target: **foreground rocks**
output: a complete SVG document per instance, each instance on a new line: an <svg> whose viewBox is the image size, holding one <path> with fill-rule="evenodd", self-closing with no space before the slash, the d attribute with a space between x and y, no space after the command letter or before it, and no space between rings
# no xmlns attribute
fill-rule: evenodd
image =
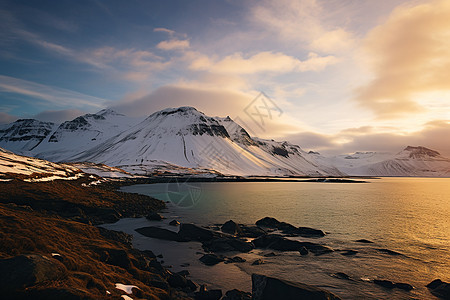
<svg viewBox="0 0 450 300"><path fill-rule="evenodd" d="M254 245L259 248L264 248L282 251L298 251L304 255L306 254L304 248L316 255L320 255L328 253L335 251L334 250L326 246L319 244L308 242L302 242L288 239L280 235L276 234L268 234L258 238L253 241Z"/></svg>
<svg viewBox="0 0 450 300"><path fill-rule="evenodd" d="M450 299L450 283L444 282L439 279L435 279L437 280L434 280L430 283L427 286L431 293L436 296L443 299Z"/></svg>
<svg viewBox="0 0 450 300"><path fill-rule="evenodd" d="M321 230L311 228L307 227L296 227L290 224L285 222L281 222L274 218L270 217L266 217L255 222L257 226L281 230L284 234L297 235L303 237L322 237L326 234Z"/></svg>
<svg viewBox="0 0 450 300"><path fill-rule="evenodd" d="M283 280L256 274L252 274L252 295L254 300L284 299L285 300L304 299L331 300L340 298L325 290L305 284Z"/></svg>

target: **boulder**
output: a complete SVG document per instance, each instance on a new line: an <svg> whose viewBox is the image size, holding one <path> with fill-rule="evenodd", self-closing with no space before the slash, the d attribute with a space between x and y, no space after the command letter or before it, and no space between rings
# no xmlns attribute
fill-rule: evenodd
<svg viewBox="0 0 450 300"><path fill-rule="evenodd" d="M351 280L350 276L345 273L341 272L337 272L337 273L333 275L338 278L347 280Z"/></svg>
<svg viewBox="0 0 450 300"><path fill-rule="evenodd" d="M169 225L173 226L177 226L180 225L180 221L179 223L177 220L173 220L169 222Z"/></svg>
<svg viewBox="0 0 450 300"><path fill-rule="evenodd" d="M395 283L395 287L399 289L406 290L404 291L409 291L415 288L410 284L406 283Z"/></svg>
<svg viewBox="0 0 450 300"><path fill-rule="evenodd" d="M224 263L242 263L247 261L245 259L238 256L234 256L236 257L230 258Z"/></svg>
<svg viewBox="0 0 450 300"><path fill-rule="evenodd" d="M31 255L21 255L10 258L0 260L0 289L4 295L4 293L8 294L13 292L18 289L22 289L27 287L46 282L60 280L66 278L67 274L67 269L62 263L54 259L41 255L29 254Z"/></svg>
<svg viewBox="0 0 450 300"><path fill-rule="evenodd" d="M266 217L261 219L256 222L256 225L263 227L276 229L280 230L285 234L302 236L303 237L322 237L326 234L321 230L316 229L308 227L296 227L290 224L285 222L281 222L274 218L270 217Z"/></svg>
<svg viewBox="0 0 450 300"><path fill-rule="evenodd" d="M316 229L307 227L298 227L296 231L296 232L299 236L306 237L321 237L325 236L325 233L321 230Z"/></svg>
<svg viewBox="0 0 450 300"><path fill-rule="evenodd" d="M252 299L257 300L282 299L286 300L295 299L329 300L338 299L338 297L326 290L300 283L288 281L256 274L252 274Z"/></svg>
<svg viewBox="0 0 450 300"><path fill-rule="evenodd" d="M355 242L362 243L367 243L365 244L373 243L375 242L365 239L358 239L360 240L356 240Z"/></svg>
<svg viewBox="0 0 450 300"><path fill-rule="evenodd" d="M208 241L214 238L217 238L225 236L224 235L218 232L213 231L193 224L188 224L190 223L184 224L184 223L180 225L180 229L178 233L179 236L183 239L187 240L191 240L203 242L204 241Z"/></svg>
<svg viewBox="0 0 450 300"><path fill-rule="evenodd" d="M381 280L375 279L373 282L376 284L388 289L393 289L395 287L395 283L391 282L393 281L385 280Z"/></svg>
<svg viewBox="0 0 450 300"><path fill-rule="evenodd" d="M309 242L302 242L294 240L291 240L276 234L268 234L253 240L255 247L260 248L265 248L282 251L303 251L303 247L316 255L321 255L327 253L335 251L327 246Z"/></svg>
<svg viewBox="0 0 450 300"><path fill-rule="evenodd" d="M436 279L427 285L427 286L432 294L442 299L450 299L450 283L444 282L439 279Z"/></svg>
<svg viewBox="0 0 450 300"><path fill-rule="evenodd" d="M309 252L307 248L303 246L303 247L300 248L299 253L303 256L308 255Z"/></svg>
<svg viewBox="0 0 450 300"><path fill-rule="evenodd" d="M152 226L147 226L149 227L144 227L136 229L134 230L137 232L147 237L155 238L164 240L175 241L181 241L181 239L177 233L173 231L158 227Z"/></svg>
<svg viewBox="0 0 450 300"><path fill-rule="evenodd" d="M234 289L226 292L224 298L223 296L222 300L251 300L251 293L242 291L235 289Z"/></svg>
<svg viewBox="0 0 450 300"><path fill-rule="evenodd" d="M201 290L198 292L194 293L194 299L197 300L218 300L222 298L222 292L220 289L217 289L213 290Z"/></svg>
<svg viewBox="0 0 450 300"><path fill-rule="evenodd" d="M219 256L214 254L204 254L199 260L204 264L210 266L215 265L221 262L225 261L225 259L223 256Z"/></svg>
<svg viewBox="0 0 450 300"><path fill-rule="evenodd" d="M260 259L258 259L254 261L253 260L252 265L260 265L265 263L264 260Z"/></svg>
<svg viewBox="0 0 450 300"><path fill-rule="evenodd" d="M256 225L258 226L270 228L278 228L278 227L280 224L280 222L276 219L272 217L266 217L261 219L257 221L256 220Z"/></svg>
<svg viewBox="0 0 450 300"><path fill-rule="evenodd" d="M226 233L234 235L238 235L242 233L242 231L239 225L233 221L231 220L230 220L226 222L221 226L221 231Z"/></svg>
<svg viewBox="0 0 450 300"><path fill-rule="evenodd" d="M251 226L239 225L241 229L241 231L240 236L245 237L252 238L256 238L263 235L267 234L267 232L263 229L257 226Z"/></svg>
<svg viewBox="0 0 450 300"><path fill-rule="evenodd" d="M352 256L357 254L359 252L355 250L341 250L340 254L346 256Z"/></svg>
<svg viewBox="0 0 450 300"><path fill-rule="evenodd" d="M165 218L159 214L155 212L153 212L149 213L146 217L146 219L153 221L160 221Z"/></svg>

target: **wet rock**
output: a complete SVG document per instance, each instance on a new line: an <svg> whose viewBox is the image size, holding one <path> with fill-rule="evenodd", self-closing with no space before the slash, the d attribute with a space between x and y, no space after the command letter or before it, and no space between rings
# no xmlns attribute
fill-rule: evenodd
<svg viewBox="0 0 450 300"><path fill-rule="evenodd" d="M277 299L307 299L328 300L339 299L337 296L323 289L300 283L288 281L256 274L252 274L252 296L254 300Z"/></svg>
<svg viewBox="0 0 450 300"><path fill-rule="evenodd" d="M254 265L260 265L265 263L262 259L258 259L256 260L251 264Z"/></svg>
<svg viewBox="0 0 450 300"><path fill-rule="evenodd" d="M167 281L169 284L171 286L175 288L183 288L187 287L187 281L185 277L180 275L181 274L174 273L170 273L168 278Z"/></svg>
<svg viewBox="0 0 450 300"><path fill-rule="evenodd" d="M450 299L450 283L444 282L439 279L436 279L427 285L428 288L432 294L442 299Z"/></svg>
<svg viewBox="0 0 450 300"><path fill-rule="evenodd" d="M299 251L299 252L302 256L307 255L308 255L309 252L307 248L305 247L301 247Z"/></svg>
<svg viewBox="0 0 450 300"><path fill-rule="evenodd" d="M206 265L210 266L215 265L221 262L225 261L225 259L223 256L219 256L214 254L204 254L199 260Z"/></svg>
<svg viewBox="0 0 450 300"><path fill-rule="evenodd" d="M282 251L303 251L303 247L316 255L321 255L327 253L333 252L334 250L326 246L314 243L308 242L302 242L288 239L280 235L274 234L268 234L253 240L255 247L260 248L265 248Z"/></svg>
<svg viewBox="0 0 450 300"><path fill-rule="evenodd" d="M395 288L401 289L406 291L410 291L411 290L415 288L410 284L406 283L395 283Z"/></svg>
<svg viewBox="0 0 450 300"><path fill-rule="evenodd" d="M305 237L322 237L326 234L321 230L316 229L308 227L296 227L290 224L285 222L281 222L274 218L270 217L266 217L261 219L256 222L256 225L264 227L281 230L284 234L300 236Z"/></svg>
<svg viewBox="0 0 450 300"><path fill-rule="evenodd" d="M341 272L337 272L335 275L334 273L335 277L340 278L340 279L351 280L350 276L345 273Z"/></svg>
<svg viewBox="0 0 450 300"><path fill-rule="evenodd" d="M0 289L3 295L5 293L13 293L15 290L50 281L65 279L67 275L67 269L61 262L42 255L35 255L31 254L29 255L21 255L6 259L0 259Z"/></svg>
<svg viewBox="0 0 450 300"><path fill-rule="evenodd" d="M246 262L246 260L238 256L234 256L236 257L230 258L224 263L241 263Z"/></svg>
<svg viewBox="0 0 450 300"><path fill-rule="evenodd" d="M253 243L247 241L243 239L232 237L224 237L220 238L216 238L202 243L204 249L211 252L226 252L231 251L248 252L255 248L254 247Z"/></svg>
<svg viewBox="0 0 450 300"><path fill-rule="evenodd" d="M225 236L224 235L220 233L192 224L184 224L184 223L180 225L180 229L178 233L178 234L182 239L187 240L191 240L203 242L204 241L208 241L214 238L217 238Z"/></svg>
<svg viewBox="0 0 450 300"><path fill-rule="evenodd" d="M174 226L179 226L180 224L181 223L176 220L173 220L169 222L169 225Z"/></svg>
<svg viewBox="0 0 450 300"><path fill-rule="evenodd" d="M230 220L226 222L221 226L221 231L226 233L234 235L238 235L242 233L242 231L239 225L233 221L231 220Z"/></svg>
<svg viewBox="0 0 450 300"><path fill-rule="evenodd" d="M227 291L222 299L223 300L251 300L251 293L242 291L236 289L232 289L234 290Z"/></svg>
<svg viewBox="0 0 450 300"><path fill-rule="evenodd" d="M263 235L267 234L267 231L257 226L251 226L239 225L241 229L241 230L240 236L251 238L256 238Z"/></svg>
<svg viewBox="0 0 450 300"><path fill-rule="evenodd" d="M401 256L404 254L395 251L383 248L377 248L379 249L375 249L378 251L389 255L396 256Z"/></svg>
<svg viewBox="0 0 450 300"><path fill-rule="evenodd" d="M373 243L375 242L365 239L358 239L360 240L356 240L355 242L362 243L367 243L365 244Z"/></svg>
<svg viewBox="0 0 450 300"><path fill-rule="evenodd" d="M271 252L263 255L266 257L274 257L278 255L273 252Z"/></svg>
<svg viewBox="0 0 450 300"><path fill-rule="evenodd" d="M307 227L298 227L296 231L294 232L300 236L305 237L321 237L325 236L325 233L321 230L316 229Z"/></svg>
<svg viewBox="0 0 450 300"><path fill-rule="evenodd" d="M256 225L258 226L272 228L279 228L277 227L281 224L280 223L277 219L270 217L266 217L261 219L257 221L256 220Z"/></svg>
<svg viewBox="0 0 450 300"><path fill-rule="evenodd" d="M342 255L347 256L352 256L357 254L359 252L355 250L343 250L339 253Z"/></svg>
<svg viewBox="0 0 450 300"><path fill-rule="evenodd" d="M373 282L376 284L388 289L393 289L395 287L395 283L391 282L393 281L385 280L381 280L375 279Z"/></svg>
<svg viewBox="0 0 450 300"><path fill-rule="evenodd" d="M220 289L217 289L213 290L208 290L196 292L194 295L194 299L197 300L218 300L222 298L222 292Z"/></svg>
<svg viewBox="0 0 450 300"><path fill-rule="evenodd" d="M155 212L153 212L149 213L146 217L146 219L153 221L160 221L165 218L159 214Z"/></svg>
<svg viewBox="0 0 450 300"><path fill-rule="evenodd" d="M144 227L136 229L134 230L137 232L147 237L155 238L164 240L175 241L180 241L182 240L178 234L178 233L163 228L152 226L147 226L149 227Z"/></svg>

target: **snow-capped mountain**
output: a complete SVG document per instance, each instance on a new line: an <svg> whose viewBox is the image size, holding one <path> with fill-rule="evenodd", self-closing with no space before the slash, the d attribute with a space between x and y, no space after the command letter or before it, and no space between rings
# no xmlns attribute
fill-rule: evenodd
<svg viewBox="0 0 450 300"><path fill-rule="evenodd" d="M53 161L63 161L81 152L91 148L99 144L109 138L129 128L142 119L130 118L109 109L105 109L93 114L88 114L78 117L73 120L64 122L53 132L47 135L45 139L33 150L34 156Z"/></svg>
<svg viewBox="0 0 450 300"><path fill-rule="evenodd" d="M441 156L439 152L420 146L416 147L408 146L405 149L395 155L391 155L384 153L367 152L363 153L359 152L354 155L349 156L349 162L344 166L338 163L339 168L350 175L361 176L409 176L432 177L450 177L450 159Z"/></svg>
<svg viewBox="0 0 450 300"><path fill-rule="evenodd" d="M32 119L21 119L9 124L0 125L0 147L5 147L14 152L22 152L31 151L37 146L52 132L56 129L57 125L50 122L43 122Z"/></svg>
<svg viewBox="0 0 450 300"><path fill-rule="evenodd" d="M299 147L290 144L251 138L245 130L229 118L217 118L209 117L192 107L168 108L155 113L137 125L70 159L76 161L90 161L115 166L128 171L136 172L142 170L151 171L155 165L168 164L196 170L209 170L231 175L275 175L338 176L343 174L335 168L319 164Z"/></svg>

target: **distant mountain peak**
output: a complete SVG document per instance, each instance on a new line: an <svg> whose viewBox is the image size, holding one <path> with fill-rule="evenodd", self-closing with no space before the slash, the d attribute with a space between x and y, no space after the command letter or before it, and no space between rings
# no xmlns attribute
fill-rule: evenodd
<svg viewBox="0 0 450 300"><path fill-rule="evenodd" d="M421 146L407 146L400 154L404 153L402 152L407 152L408 155L409 153L409 158L415 158L417 159L431 157L436 157L440 156L440 153L434 150Z"/></svg>
<svg viewBox="0 0 450 300"><path fill-rule="evenodd" d="M103 109L96 113L95 114L95 115L99 115L103 116L108 115L114 115L123 116L125 115L121 114L110 108L106 108L108 109Z"/></svg>

